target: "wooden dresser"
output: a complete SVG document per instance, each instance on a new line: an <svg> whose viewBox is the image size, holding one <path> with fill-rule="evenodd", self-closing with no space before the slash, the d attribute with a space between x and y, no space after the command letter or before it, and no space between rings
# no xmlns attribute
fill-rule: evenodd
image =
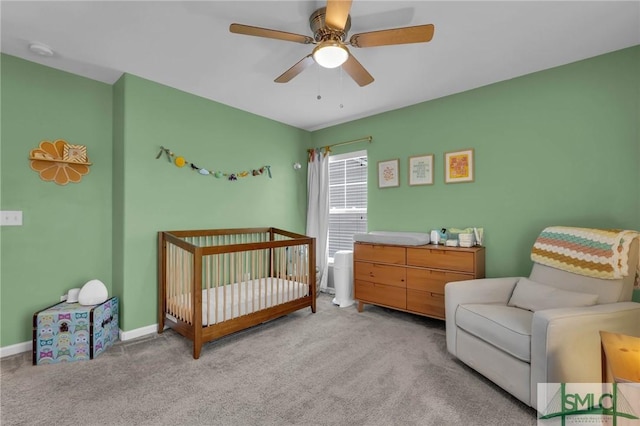
<svg viewBox="0 0 640 426"><path fill-rule="evenodd" d="M445 319L444 288L446 282L485 278L485 247L464 248L456 247L447 247L439 245L405 246L378 244L355 242L354 247L354 290L355 298L358 302L358 311L362 312L364 304L373 304L440 319Z"/></svg>

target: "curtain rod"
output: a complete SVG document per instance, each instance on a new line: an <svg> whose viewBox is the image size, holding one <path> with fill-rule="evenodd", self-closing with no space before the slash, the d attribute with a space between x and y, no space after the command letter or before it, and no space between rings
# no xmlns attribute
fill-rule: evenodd
<svg viewBox="0 0 640 426"><path fill-rule="evenodd" d="M336 143L334 144L321 147L322 148L329 148L360 142L365 141L369 141L367 142L371 143L373 138L372 136L368 136L357 139L343 142Z"/></svg>
<svg viewBox="0 0 640 426"><path fill-rule="evenodd" d="M365 137L353 140L337 143L328 146L331 147L329 148L333 147L345 145L359 142L367 140L370 144L372 141L372 136L367 136Z"/></svg>

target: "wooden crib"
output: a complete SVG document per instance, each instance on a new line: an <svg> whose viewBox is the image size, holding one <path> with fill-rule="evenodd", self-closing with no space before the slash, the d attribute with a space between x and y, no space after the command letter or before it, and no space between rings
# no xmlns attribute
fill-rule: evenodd
<svg viewBox="0 0 640 426"><path fill-rule="evenodd" d="M171 231L159 232L158 239L158 333L162 333L166 325L193 342L193 358L199 358L202 344L215 339L288 314L309 306L314 314L316 310L316 286L315 239L302 235L274 228L243 228L184 231Z"/></svg>

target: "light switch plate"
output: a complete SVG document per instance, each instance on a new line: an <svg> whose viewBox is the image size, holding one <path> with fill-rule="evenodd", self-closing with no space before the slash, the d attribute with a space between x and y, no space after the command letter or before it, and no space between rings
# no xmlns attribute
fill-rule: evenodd
<svg viewBox="0 0 640 426"><path fill-rule="evenodd" d="M22 211L0 211L0 226L22 226Z"/></svg>

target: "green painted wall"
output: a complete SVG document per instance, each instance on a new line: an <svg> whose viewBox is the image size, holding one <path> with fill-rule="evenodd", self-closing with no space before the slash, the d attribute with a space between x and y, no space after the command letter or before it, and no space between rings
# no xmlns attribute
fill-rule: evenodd
<svg viewBox="0 0 640 426"><path fill-rule="evenodd" d="M30 340L33 313L54 303L70 288L81 286L90 279L101 279L111 291L111 237L112 103L111 86L39 65L10 56L1 55L1 166L0 203L2 210L23 210L23 227L0 227L1 252L0 263L0 345L4 346ZM38 174L29 168L28 154L43 140L64 139L73 144L86 145L93 166L80 183L63 186L41 180Z"/></svg>
<svg viewBox="0 0 640 426"><path fill-rule="evenodd" d="M335 148L335 154L367 147L369 157L368 230L428 231L433 228L479 226L485 229L487 252L487 276L529 275L530 269L529 251L541 228L551 225L640 229L640 138L639 134L640 92L640 46L575 63L314 132L311 141L317 146L372 134L374 142ZM444 184L444 152L474 147L476 174L474 183ZM435 153L435 185L408 187L408 156ZM400 158L401 187L377 189L377 161Z"/></svg>
<svg viewBox="0 0 640 426"><path fill-rule="evenodd" d="M130 330L156 323L157 301L157 231L166 230L274 226L298 232L305 232L306 210L306 174L292 169L293 162L306 162L306 150L310 136L308 132L195 96L131 75L126 75L115 85L117 102L123 101L115 120L118 130L115 141L114 170L122 181L115 191L114 207L117 211L114 232L114 241L124 241L114 246L114 256L122 265L121 272L114 273L114 287L123 289L122 330ZM231 173L271 166L272 180L266 175L246 177L233 181L200 175L187 167L179 168L168 162L165 156L155 159L161 145L201 167Z"/></svg>

